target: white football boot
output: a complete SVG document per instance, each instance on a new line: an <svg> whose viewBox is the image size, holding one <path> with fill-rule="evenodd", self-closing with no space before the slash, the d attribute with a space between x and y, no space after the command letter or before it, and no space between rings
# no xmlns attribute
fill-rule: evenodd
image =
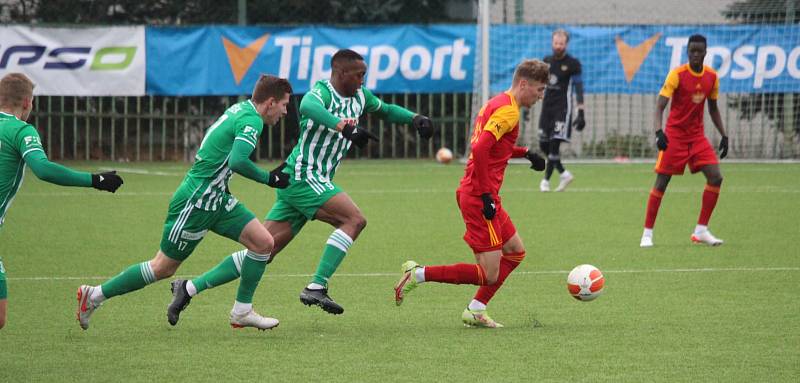
<svg viewBox="0 0 800 383"><path fill-rule="evenodd" d="M653 247L653 240L652 236L642 236L640 243L640 247L642 248L646 248Z"/></svg>
<svg viewBox="0 0 800 383"><path fill-rule="evenodd" d="M572 174L567 170L565 170L560 176L560 181L558 186L555 190L556 192L560 192L565 190L568 185L572 182L574 178Z"/></svg>
<svg viewBox="0 0 800 383"><path fill-rule="evenodd" d="M89 320L92 313L101 305L92 303L91 297L92 293L97 287L82 285L77 291L77 296L78 306L76 312L76 318L79 322L80 327L86 331L89 327Z"/></svg>
<svg viewBox="0 0 800 383"><path fill-rule="evenodd" d="M709 230L705 230L700 232L695 232L691 237L691 241L695 243L701 243L706 244L710 246L716 246L723 245L724 241L713 236Z"/></svg>
<svg viewBox="0 0 800 383"><path fill-rule="evenodd" d="M276 318L264 317L252 310L242 315L238 315L232 310L230 314L230 323L231 327L236 328L254 327L260 330L267 330L278 326L279 322Z"/></svg>
<svg viewBox="0 0 800 383"><path fill-rule="evenodd" d="M540 191L543 192L549 192L550 190L550 185L549 180L545 179L541 179L543 180L540 183Z"/></svg>

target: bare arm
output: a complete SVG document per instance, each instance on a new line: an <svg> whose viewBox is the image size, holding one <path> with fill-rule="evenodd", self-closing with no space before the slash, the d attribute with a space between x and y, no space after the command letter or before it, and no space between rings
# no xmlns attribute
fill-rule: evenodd
<svg viewBox="0 0 800 383"><path fill-rule="evenodd" d="M720 112L718 107L717 100L711 99L709 97L708 102L710 116L715 127L721 135L721 136L726 137L727 135L723 125Z"/></svg>
<svg viewBox="0 0 800 383"><path fill-rule="evenodd" d="M657 100L656 107L654 114L654 131L662 130L662 125L663 113L670 99L664 96L659 95Z"/></svg>

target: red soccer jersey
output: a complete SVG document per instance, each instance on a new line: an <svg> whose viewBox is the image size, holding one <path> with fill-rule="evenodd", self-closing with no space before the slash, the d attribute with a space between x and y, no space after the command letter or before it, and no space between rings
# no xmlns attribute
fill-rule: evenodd
<svg viewBox="0 0 800 383"><path fill-rule="evenodd" d="M475 121L475 127L471 140L472 150L466 166L465 174L461 181L458 191L474 195L480 195L484 193L491 193L496 196L502 184L505 171L509 158L524 155L525 148L518 148L514 146L519 134L519 107L516 101L510 93L505 92L492 98L481 109ZM489 150L487 178L483 179L476 171L474 155L476 144L484 131L491 132L496 140Z"/></svg>
<svg viewBox="0 0 800 383"><path fill-rule="evenodd" d="M715 70L705 65L701 73L697 73L691 70L690 65L687 63L671 70L661 90L660 95L671 99L671 105L665 131L670 138L684 139L704 136L704 103L707 98L714 100L718 99L719 85L719 80Z"/></svg>

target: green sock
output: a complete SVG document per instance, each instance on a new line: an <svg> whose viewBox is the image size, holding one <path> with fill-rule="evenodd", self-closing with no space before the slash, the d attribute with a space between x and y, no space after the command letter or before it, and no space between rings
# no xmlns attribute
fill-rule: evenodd
<svg viewBox="0 0 800 383"><path fill-rule="evenodd" d="M219 286L239 278L242 262L248 250L242 250L232 254L221 261L216 267L195 278L191 281L198 293L210 288Z"/></svg>
<svg viewBox="0 0 800 383"><path fill-rule="evenodd" d="M106 298L110 298L116 296L125 294L142 288L156 281L155 275L150 265L149 261L131 266L116 276L101 285L101 291Z"/></svg>
<svg viewBox="0 0 800 383"><path fill-rule="evenodd" d="M270 256L269 254L261 255L248 250L243 260L241 266L241 277L239 286L236 297L236 301L242 303L252 303L253 296L263 274Z"/></svg>
<svg viewBox="0 0 800 383"><path fill-rule="evenodd" d="M353 240L345 233L342 230L338 229L332 233L327 242L316 272L311 282L326 286L329 280L343 260L350 246L352 246Z"/></svg>

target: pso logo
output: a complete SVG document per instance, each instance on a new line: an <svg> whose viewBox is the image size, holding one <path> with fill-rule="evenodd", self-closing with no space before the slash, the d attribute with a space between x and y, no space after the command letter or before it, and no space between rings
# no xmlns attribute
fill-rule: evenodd
<svg viewBox="0 0 800 383"><path fill-rule="evenodd" d="M88 69L93 71L116 70L123 70L130 66L137 52L137 46L114 46L102 47L93 51L93 47L80 46L58 47L54 48L41 45L12 45L4 47L0 45L0 70L13 66L30 66L47 70L77 70L88 65Z"/></svg>

